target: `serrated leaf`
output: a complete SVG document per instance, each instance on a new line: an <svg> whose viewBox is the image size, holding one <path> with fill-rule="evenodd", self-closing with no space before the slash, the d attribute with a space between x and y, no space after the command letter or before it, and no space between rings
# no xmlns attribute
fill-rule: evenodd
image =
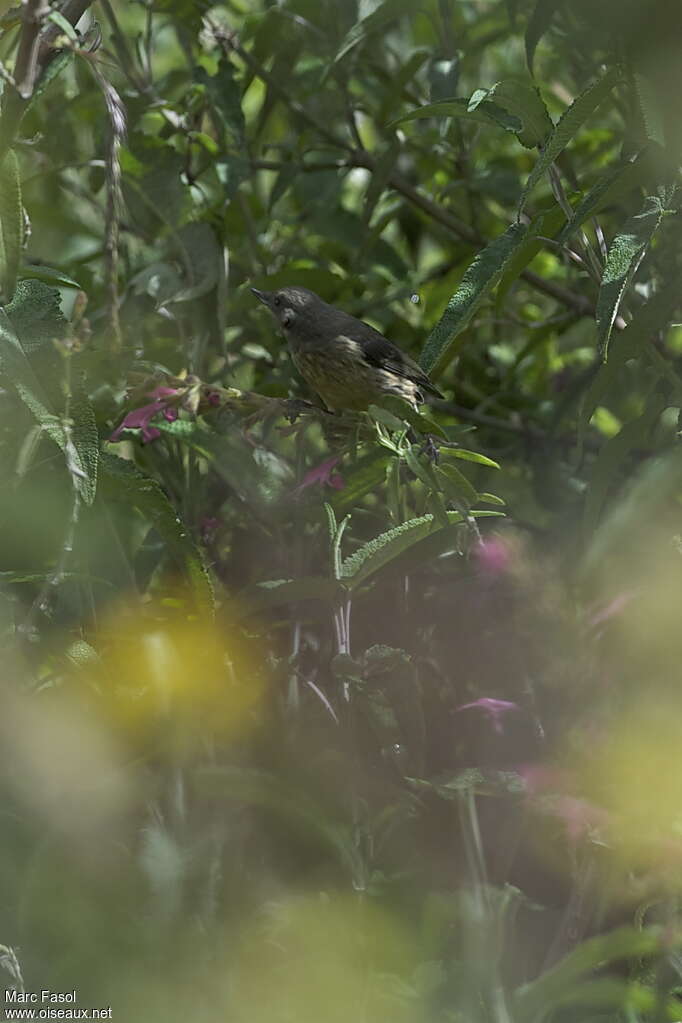
<svg viewBox="0 0 682 1023"><path fill-rule="evenodd" d="M476 122L501 127L506 131L516 134L523 129L523 123L520 118L509 113L499 104L486 100L471 106L470 100L464 99L454 99L441 101L423 106L404 115L388 124L388 128L393 128L404 123L415 120L434 117L441 118L453 117L467 119Z"/></svg>
<svg viewBox="0 0 682 1023"><path fill-rule="evenodd" d="M92 502L96 486L98 450L97 434L92 410L84 397L76 398L72 410L72 424L70 430L55 412L33 368L8 312L13 308L14 320L23 327L22 338L30 336L30 328L33 322L39 337L46 324L40 315L47 310L39 302L36 308L21 302L21 297L17 288L14 302L7 310L0 308L0 370L43 430L62 449L75 489L87 504ZM32 322L31 313L37 314L37 320Z"/></svg>
<svg viewBox="0 0 682 1023"><path fill-rule="evenodd" d="M18 163L14 150L10 150L0 164L0 290L5 303L10 301L14 293L21 253L23 233L23 211Z"/></svg>
<svg viewBox="0 0 682 1023"><path fill-rule="evenodd" d="M581 93L564 113L547 140L540 157L533 168L524 189L520 200L518 214L521 215L530 193L542 176L574 137L586 121L606 99L621 77L621 73L619 67L612 67L603 76L592 83Z"/></svg>
<svg viewBox="0 0 682 1023"><path fill-rule="evenodd" d="M123 501L139 509L154 526L165 542L169 551L185 574L198 607L212 615L214 606L213 591L209 576L201 554L175 510L157 482L143 473L132 462L104 452L101 458L102 484L105 495L111 499Z"/></svg>
<svg viewBox="0 0 682 1023"><path fill-rule="evenodd" d="M456 340L466 328L485 299L494 289L512 256L522 243L526 235L527 227L516 222L478 254L466 271L457 290L450 300L443 315L430 334L420 360L422 368L428 373L439 371L453 358L457 349Z"/></svg>
<svg viewBox="0 0 682 1023"><path fill-rule="evenodd" d="M649 77L638 72L633 75L634 85L634 90L638 103L643 125L647 138L665 149L666 136L662 104Z"/></svg>
<svg viewBox="0 0 682 1023"><path fill-rule="evenodd" d="M353 590L430 534L443 528L436 524L433 515L429 514L405 522L398 526L381 534L363 545L356 552L345 559L341 565L341 580L349 589ZM462 523L461 513L452 511L447 513L448 522L452 525Z"/></svg>
<svg viewBox="0 0 682 1023"><path fill-rule="evenodd" d="M522 242L511 256L500 279L497 290L496 304L499 309L511 287L523 271L533 259L546 245L544 238L553 238L566 219L566 215L559 205L555 203L553 207L538 214L529 224L526 236Z"/></svg>
<svg viewBox="0 0 682 1023"><path fill-rule="evenodd" d="M557 244L564 244L587 219L600 211L605 205L637 184L641 174L641 170L637 161L630 161L616 165L607 171L583 197L575 208L570 220L566 223L557 237Z"/></svg>
<svg viewBox="0 0 682 1023"><path fill-rule="evenodd" d="M540 40L549 28L556 12L565 0L537 0L536 4L529 20L525 35L525 44L526 60L529 71L532 75L535 51Z"/></svg>
<svg viewBox="0 0 682 1023"><path fill-rule="evenodd" d="M598 348L602 359L606 361L610 336L623 297L634 275L663 216L663 205L657 196L648 196L641 211L629 219L614 239L609 250L597 302L596 313Z"/></svg>
<svg viewBox="0 0 682 1023"><path fill-rule="evenodd" d="M582 405L579 426L579 438L581 438L595 411L613 380L617 379L617 373L628 359L636 358L644 352L656 333L668 325L676 309L682 307L682 268L672 276L663 288L638 310L633 319L612 344L608 362L600 366L585 395Z"/></svg>

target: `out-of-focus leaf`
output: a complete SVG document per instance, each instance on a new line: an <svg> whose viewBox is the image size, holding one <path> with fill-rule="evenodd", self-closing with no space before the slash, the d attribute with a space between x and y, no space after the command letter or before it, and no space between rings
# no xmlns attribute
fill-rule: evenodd
<svg viewBox="0 0 682 1023"><path fill-rule="evenodd" d="M580 417L581 431L585 429L596 409L617 373L626 361L643 353L658 331L668 325L676 309L682 307L682 270L672 275L664 287L639 310L631 322L612 344L608 362L599 368L584 398Z"/></svg>
<svg viewBox="0 0 682 1023"><path fill-rule="evenodd" d="M102 488L104 496L112 500L121 501L138 508L163 538L171 554L178 565L185 573L198 607L212 616L214 603L212 585L201 554L175 510L157 482L143 473L132 462L104 452L101 459Z"/></svg>
<svg viewBox="0 0 682 1023"><path fill-rule="evenodd" d="M486 297L492 292L513 255L522 244L527 232L527 226L515 222L502 235L495 239L479 253L466 271L457 290L450 300L443 315L430 334L421 357L421 364L426 372L437 373L452 359L457 349L456 340L466 328Z"/></svg>
<svg viewBox="0 0 682 1023"><path fill-rule="evenodd" d="M549 28L558 9L563 4L564 0L537 0L536 4L530 17L525 34L525 47L527 66L532 75L535 51L540 40Z"/></svg>
<svg viewBox="0 0 682 1023"><path fill-rule="evenodd" d="M0 290L5 304L11 299L14 293L22 246L23 226L23 212L18 163L14 150L10 150L0 164Z"/></svg>
<svg viewBox="0 0 682 1023"><path fill-rule="evenodd" d="M334 821L329 814L329 807L320 805L311 798L309 791L290 786L281 778L267 772L252 768L219 765L202 768L195 772L196 782L202 788L231 801L264 807L280 818L289 827L302 830L330 847L354 877L360 876L363 867L351 833L341 821Z"/></svg>
<svg viewBox="0 0 682 1023"><path fill-rule="evenodd" d="M539 1023L552 1013L555 1007L585 974L606 964L624 959L638 960L656 955L661 948L661 932L657 929L638 929L634 927L624 927L618 930L584 940L555 966L544 972L535 980L523 986L516 994L514 1011L520 1018L537 1020Z"/></svg>
<svg viewBox="0 0 682 1023"><path fill-rule="evenodd" d="M605 361L607 357L610 335L624 295L661 221L663 214L663 206L659 197L648 196L641 211L627 221L610 246L597 302L596 316L598 337L598 346L601 357Z"/></svg>
<svg viewBox="0 0 682 1023"><path fill-rule="evenodd" d="M460 61L458 56L450 59L435 59L429 64L428 74L430 97L430 101L434 103L456 97L459 77L459 71Z"/></svg>
<svg viewBox="0 0 682 1023"><path fill-rule="evenodd" d="M343 512L353 507L364 497L369 493L374 492L384 479L386 472L386 465L390 457L389 453L383 448L377 446L360 458L347 471L344 467L344 488L334 494L331 503L336 512Z"/></svg>
<svg viewBox="0 0 682 1023"><path fill-rule="evenodd" d="M213 289L217 283L221 256L217 240L211 226L206 223L191 223L186 225L177 233L176 238L182 254L188 284L172 295L170 302L184 302L203 296Z"/></svg>
<svg viewBox="0 0 682 1023"><path fill-rule="evenodd" d="M322 601L330 607L341 591L336 580L321 576L317 577L310 576L296 579L273 580L257 584L240 593L235 599L234 603L239 616L256 614L266 609L308 600Z"/></svg>
<svg viewBox="0 0 682 1023"><path fill-rule="evenodd" d="M229 59L222 58L215 75L211 75L201 66L195 70L195 80L204 87L210 101L214 124L225 157L218 159L216 167L228 197L232 197L241 181L247 176L249 167L246 156L245 127L241 90L235 78L235 68Z"/></svg>
<svg viewBox="0 0 682 1023"><path fill-rule="evenodd" d="M519 216L523 210L532 190L543 175L578 132L585 122L606 99L621 77L621 73L619 67L612 67L603 76L592 83L580 94L562 116L549 137L528 179L519 204Z"/></svg>
<svg viewBox="0 0 682 1023"><path fill-rule="evenodd" d="M617 434L606 441L592 466L584 514L584 529L586 537L591 537L597 525L608 494L619 470L628 454L639 445L646 446L651 429L668 402L663 399L649 396L647 408L639 417L625 424Z"/></svg>
<svg viewBox="0 0 682 1023"><path fill-rule="evenodd" d="M375 163L365 195L362 215L363 223L369 226L376 205L385 189L398 159L400 151L400 143L394 135L388 146Z"/></svg>
<svg viewBox="0 0 682 1023"><path fill-rule="evenodd" d="M333 63L337 64L353 49L371 34L385 27L392 21L412 11L413 6L410 0L383 0L371 13L357 21L347 33L334 58Z"/></svg>
<svg viewBox="0 0 682 1023"><path fill-rule="evenodd" d="M429 104L412 111L393 121L388 127L392 128L410 121L432 117L439 118L454 117L467 119L480 123L491 124L502 128L506 131L516 134L523 130L523 123L520 118L507 112L501 105L485 99L472 106L468 99L451 99Z"/></svg>
<svg viewBox="0 0 682 1023"><path fill-rule="evenodd" d="M647 138L662 147L666 146L666 137L662 106L649 77L637 71L633 77L636 95L642 120Z"/></svg>

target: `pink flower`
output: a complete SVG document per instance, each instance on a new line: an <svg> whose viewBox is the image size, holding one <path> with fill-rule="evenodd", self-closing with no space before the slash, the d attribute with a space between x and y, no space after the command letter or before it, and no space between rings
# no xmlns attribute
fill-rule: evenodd
<svg viewBox="0 0 682 1023"><path fill-rule="evenodd" d="M503 732L502 719L506 713L520 709L516 703L508 701L492 698L484 697L474 701L460 706L456 708L457 712L469 709L477 708L483 710L486 715L492 723L494 730L499 733Z"/></svg>
<svg viewBox="0 0 682 1023"><path fill-rule="evenodd" d="M564 823L568 838L574 842L589 835L589 833L602 828L609 823L609 815L606 810L583 799L568 795L561 795L556 797L549 810Z"/></svg>
<svg viewBox="0 0 682 1023"><path fill-rule="evenodd" d="M340 456L336 455L326 460L307 472L298 487L296 487L294 492L299 494L304 490L316 483L330 486L335 489L343 489L345 483L341 475L333 471L340 460Z"/></svg>
<svg viewBox="0 0 682 1023"><path fill-rule="evenodd" d="M169 399L173 398L180 392L176 389L163 386L159 386L149 392L149 396L154 398L153 402L133 410L127 414L108 439L112 442L117 442L125 429L140 429L143 443L148 443L156 439L161 435L161 431L149 423L160 411L169 423L177 419L178 413L176 408L169 404Z"/></svg>
<svg viewBox="0 0 682 1023"><path fill-rule="evenodd" d="M481 540L473 550L473 554L476 559L481 570L487 574L496 576L504 574L509 570L511 562L511 551L509 545L500 537L492 537Z"/></svg>

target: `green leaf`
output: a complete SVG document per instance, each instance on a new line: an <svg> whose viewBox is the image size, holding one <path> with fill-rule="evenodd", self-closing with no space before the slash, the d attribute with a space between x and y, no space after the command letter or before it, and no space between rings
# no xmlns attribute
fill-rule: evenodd
<svg viewBox="0 0 682 1023"><path fill-rule="evenodd" d="M81 285L76 281L65 273L60 270L51 267L39 265L24 265L18 272L19 279L32 279L56 287L56 286L81 290Z"/></svg>
<svg viewBox="0 0 682 1023"><path fill-rule="evenodd" d="M178 231L174 238L178 245L185 265L186 285L169 297L167 301L184 302L201 297L213 289L217 282L219 273L221 254L214 232L210 225L202 222L188 224Z"/></svg>
<svg viewBox="0 0 682 1023"><path fill-rule="evenodd" d="M407 402L396 395L387 395L382 397L381 406L370 406L370 412L373 408L377 413L382 410L387 410L400 420L410 425L417 431L424 434L433 434L447 439L445 432L439 424L431 417L422 411L417 410Z"/></svg>
<svg viewBox="0 0 682 1023"><path fill-rule="evenodd" d="M663 148L666 146L666 136L663 109L659 96L649 77L637 71L633 76L634 90L638 103L644 129L647 138Z"/></svg>
<svg viewBox="0 0 682 1023"><path fill-rule="evenodd" d="M353 49L363 41L371 34L386 27L390 22L412 11L413 7L411 0L384 0L368 15L360 19L350 28L340 46L333 60L333 65L338 63Z"/></svg>
<svg viewBox="0 0 682 1023"><path fill-rule="evenodd" d="M428 514L408 521L381 534L363 545L352 555L343 560L341 566L341 579L351 590L357 587L424 538L439 528L435 523L433 515ZM448 512L448 521L452 524L462 523L462 515L458 512Z"/></svg>
<svg viewBox="0 0 682 1023"><path fill-rule="evenodd" d="M606 361L610 336L623 297L634 275L663 216L663 205L657 196L648 196L641 211L629 219L613 241L609 250L597 302L596 315L599 352L603 360Z"/></svg>
<svg viewBox="0 0 682 1023"><path fill-rule="evenodd" d="M624 425L618 433L605 442L591 468L589 485L584 512L584 531L587 538L592 536L599 520L603 508L618 471L631 451L639 445L645 446L651 429L668 402L662 398L656 399L650 395L648 401L648 406L643 414Z"/></svg>
<svg viewBox="0 0 682 1023"><path fill-rule="evenodd" d="M668 325L676 309L682 306L682 267L673 274L664 287L643 306L639 309L633 319L611 344L608 362L600 366L586 393L582 404L579 428L579 433L581 437L611 384L618 379L618 374L627 360L638 357L645 352L657 333Z"/></svg>
<svg viewBox="0 0 682 1023"><path fill-rule="evenodd" d="M472 121L501 127L508 132L516 134L523 130L523 123L520 118L509 113L500 105L488 100L483 100L471 106L471 100L461 99L451 99L429 104L418 108L393 121L388 125L389 129L413 120L436 117L441 118L455 117L467 119Z"/></svg>
<svg viewBox="0 0 682 1023"><path fill-rule="evenodd" d="M301 831L308 839L316 839L333 851L352 877L361 877L365 867L355 844L353 833L343 819L335 820L330 816L329 803L322 804L310 797L310 787L303 788L290 785L280 776L253 768L237 766L212 765L198 769L195 773L196 782L204 792L209 784L212 797L219 795L242 804L264 807L290 828Z"/></svg>
<svg viewBox="0 0 682 1023"><path fill-rule="evenodd" d="M624 959L641 959L656 955L661 949L661 934L659 929L638 929L634 927L624 927L610 933L586 939L561 960L558 964L541 974L539 978L521 988L515 998L514 1015L524 1019L531 1019L539 1023L551 1013L555 1007L585 974L606 964Z"/></svg>
<svg viewBox="0 0 682 1023"><path fill-rule="evenodd" d="M587 219L597 213L615 198L626 192L637 184L641 176L642 171L637 160L632 160L616 165L603 174L591 189L585 194L576 207L570 219L563 228L557 238L558 244L564 244Z"/></svg>
<svg viewBox="0 0 682 1023"><path fill-rule="evenodd" d="M63 451L73 484L81 499L89 504L93 500L96 486L98 454L98 439L92 410L85 396L79 394L73 402L70 427L54 412L50 401L27 355L28 341L22 343L24 338L30 339L38 351L45 336L44 332L60 322L49 315L54 311L48 289L36 282L21 282L25 287L16 289L13 302L5 309L0 308L0 370L43 430ZM40 300L33 303L35 288ZM21 341L15 326L21 327Z"/></svg>
<svg viewBox="0 0 682 1023"><path fill-rule="evenodd" d="M0 289L5 303L13 298L21 254L23 235L23 211L18 163L14 150L10 150L0 165Z"/></svg>
<svg viewBox="0 0 682 1023"><path fill-rule="evenodd" d="M464 501L469 508L476 502L478 496L475 489L468 480L455 466L448 463L443 463L436 468L436 474L443 484L442 490L453 502Z"/></svg>
<svg viewBox="0 0 682 1023"><path fill-rule="evenodd" d="M452 457L480 464L491 468L500 469L500 465L489 457L474 451L460 448L442 447L438 450L440 456Z"/></svg>
<svg viewBox="0 0 682 1023"><path fill-rule="evenodd" d="M340 589L336 580L324 577L311 576L295 579L273 580L260 583L241 592L234 600L237 614L241 617L258 613L266 609L308 600L320 601L330 605L338 598Z"/></svg>
<svg viewBox="0 0 682 1023"><path fill-rule="evenodd" d="M464 331L483 302L496 286L511 258L523 242L528 228L520 223L514 223L502 235L495 239L479 253L466 271L457 290L450 300L443 315L430 334L421 357L421 365L426 372L433 373L443 369L457 352L456 339Z"/></svg>
<svg viewBox="0 0 682 1023"><path fill-rule="evenodd" d="M116 501L123 501L137 508L150 521L166 543L169 551L185 574L198 607L208 614L213 615L214 602L212 586L200 552L190 537L186 528L158 483L143 473L132 462L104 452L101 457L102 487L105 496Z"/></svg>
<svg viewBox="0 0 682 1023"><path fill-rule="evenodd" d="M553 238L566 219L566 215L559 205L555 204L551 208L540 213L533 219L528 227L526 237L511 256L501 277L497 290L496 306L500 308L511 287L523 271L533 259L546 245L544 238Z"/></svg>
<svg viewBox="0 0 682 1023"><path fill-rule="evenodd" d="M332 506L338 513L354 507L367 493L373 493L384 480L386 471L386 464L391 456L384 448L376 447L354 463L349 470L344 469L344 477L345 485L343 489L336 492L332 499Z"/></svg>
<svg viewBox="0 0 682 1023"><path fill-rule="evenodd" d="M535 7L530 17L525 34L525 47L527 66L532 75L535 51L540 40L549 28L556 12L565 0L537 0Z"/></svg>
<svg viewBox="0 0 682 1023"><path fill-rule="evenodd" d="M562 116L549 137L528 179L520 200L518 214L521 215L531 191L544 174L577 133L585 122L605 100L621 78L621 70L617 67L612 67L600 78L587 87L575 100Z"/></svg>
<svg viewBox="0 0 682 1023"><path fill-rule="evenodd" d="M543 143L554 127L538 88L529 82L516 79L507 79L497 83L488 90L487 97L521 120L521 127L517 132L519 140L526 148L534 148Z"/></svg>

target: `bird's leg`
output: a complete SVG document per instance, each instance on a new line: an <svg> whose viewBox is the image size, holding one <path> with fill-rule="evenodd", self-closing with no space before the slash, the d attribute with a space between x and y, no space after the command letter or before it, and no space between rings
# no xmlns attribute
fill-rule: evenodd
<svg viewBox="0 0 682 1023"><path fill-rule="evenodd" d="M430 434L425 434L422 449L432 463L438 464L439 458L439 448L434 436Z"/></svg>

